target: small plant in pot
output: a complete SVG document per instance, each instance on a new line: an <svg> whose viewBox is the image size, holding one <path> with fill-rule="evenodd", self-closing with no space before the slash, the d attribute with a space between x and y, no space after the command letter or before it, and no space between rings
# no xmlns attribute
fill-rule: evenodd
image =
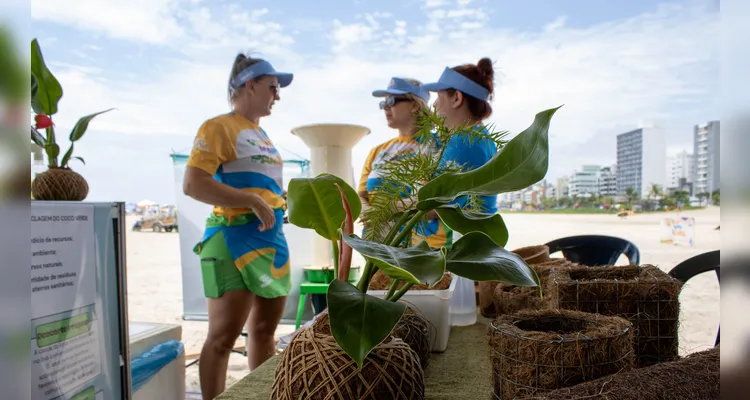
<svg viewBox="0 0 750 400"><path fill-rule="evenodd" d="M538 113L532 125L513 139L485 165L470 171L442 171L410 192L417 195L394 206L388 218L396 218L384 234L361 238L353 234L353 223L363 209L358 195L345 181L331 174L322 174L313 178L295 178L290 181L288 192L289 222L299 227L311 229L332 243L336 279L330 285L327 292L329 333L314 326L299 331L282 354L277 368L272 399L323 398L397 399L406 398L415 399L424 397L423 373L415 352L392 333L404 314L407 306L398 300L413 286L422 284L432 287L442 279L446 271L475 281L499 281L522 286L539 287L539 279L522 258L503 248L508 238L508 231L499 214L486 214L470 211L451 203L463 196L495 195L528 187L544 178L548 167L548 132L550 120L559 107ZM464 235L449 248L432 249L424 240L415 245L408 239L414 227L433 209L447 226ZM383 299L366 294L370 282L377 270L394 280L394 284ZM366 261L360 281L355 285L346 282L353 250L359 252ZM438 138L463 133L462 129L451 130L440 124L437 115L428 114L423 122L427 131L436 128Z"/></svg>
<svg viewBox="0 0 750 400"><path fill-rule="evenodd" d="M60 159L61 149L57 139L52 117L58 110L58 103L63 94L61 85L47 67L37 40L33 39L31 43L31 107L34 113L35 124L31 126L31 140L45 151L48 161L48 170L37 175L31 184L32 196L35 200L60 201L80 201L86 198L89 189L88 184L82 176L71 169L69 164L71 160L75 159L85 163L82 157L74 156L74 145L85 134L92 119L98 115L113 110L109 109L81 117L71 131L69 135L70 146Z"/></svg>

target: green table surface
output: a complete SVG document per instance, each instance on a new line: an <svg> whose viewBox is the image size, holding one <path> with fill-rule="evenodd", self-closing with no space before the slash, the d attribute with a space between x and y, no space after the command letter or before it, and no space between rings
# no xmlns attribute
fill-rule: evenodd
<svg viewBox="0 0 750 400"><path fill-rule="evenodd" d="M489 360L489 348L485 339L486 329L488 321L480 316L476 325L464 327L452 327L447 348L444 353L432 353L425 374L425 384L426 398L439 400L474 399L488 399L492 396L491 366ZM271 358L257 369L243 378L216 399L222 400L269 400L279 355Z"/></svg>

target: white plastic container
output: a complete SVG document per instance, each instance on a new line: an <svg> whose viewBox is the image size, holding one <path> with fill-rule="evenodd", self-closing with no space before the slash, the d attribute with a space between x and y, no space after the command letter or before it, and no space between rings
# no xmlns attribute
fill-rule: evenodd
<svg viewBox="0 0 750 400"><path fill-rule="evenodd" d="M430 330L430 341L433 352L443 352L446 350L451 328L450 304L458 281L455 274L448 289L442 290L410 290L399 300L408 303L414 306L422 313L432 326ZM384 298L388 290L368 290L368 294L380 298Z"/></svg>
<svg viewBox="0 0 750 400"><path fill-rule="evenodd" d="M466 278L454 275L454 280L457 281L455 290L451 301L450 308L451 322L452 326L468 326L477 323L477 312L475 288L474 281L470 280Z"/></svg>

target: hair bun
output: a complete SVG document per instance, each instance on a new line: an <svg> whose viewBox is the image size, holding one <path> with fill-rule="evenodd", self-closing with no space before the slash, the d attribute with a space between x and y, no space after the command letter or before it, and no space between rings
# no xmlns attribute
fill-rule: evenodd
<svg viewBox="0 0 750 400"><path fill-rule="evenodd" d="M478 61L477 66L477 70L484 80L491 86L494 79L494 73L493 64L490 58L484 57Z"/></svg>
<svg viewBox="0 0 750 400"><path fill-rule="evenodd" d="M235 63L238 63L248 58L247 57L245 54L241 53L240 53L236 56L235 61Z"/></svg>

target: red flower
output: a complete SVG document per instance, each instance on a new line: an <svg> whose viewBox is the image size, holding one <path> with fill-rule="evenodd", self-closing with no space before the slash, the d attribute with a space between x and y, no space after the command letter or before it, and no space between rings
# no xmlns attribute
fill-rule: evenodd
<svg viewBox="0 0 750 400"><path fill-rule="evenodd" d="M50 127L53 125L50 117L46 115L42 114L37 114L36 116L35 114L36 129L45 129Z"/></svg>

